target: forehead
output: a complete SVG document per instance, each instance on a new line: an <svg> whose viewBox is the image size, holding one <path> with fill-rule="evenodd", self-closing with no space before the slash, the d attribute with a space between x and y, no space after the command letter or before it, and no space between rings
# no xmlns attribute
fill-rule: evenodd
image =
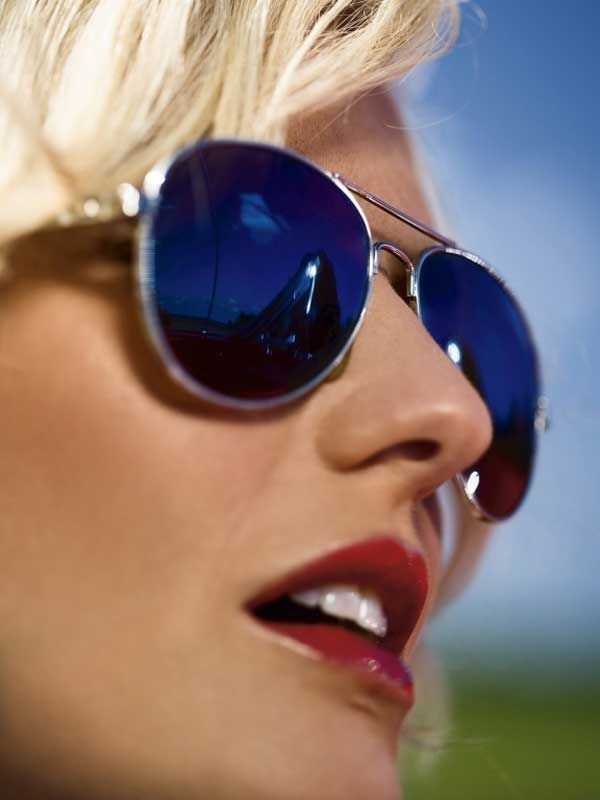
<svg viewBox="0 0 600 800"><path fill-rule="evenodd" d="M290 127L287 144L326 169L340 173L366 189L427 224L433 225L432 215L426 199L423 181L398 105L389 92L379 89L359 99L348 108L337 107L298 119ZM415 259L422 250L431 245L431 240L368 204L362 203L375 239L391 241Z"/></svg>

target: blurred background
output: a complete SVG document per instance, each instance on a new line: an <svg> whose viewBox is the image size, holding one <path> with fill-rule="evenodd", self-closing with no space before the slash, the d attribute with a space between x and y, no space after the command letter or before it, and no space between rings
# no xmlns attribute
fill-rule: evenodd
<svg viewBox="0 0 600 800"><path fill-rule="evenodd" d="M416 764L408 779L407 800L427 798L478 800L524 799L600 800L600 541L597 506L600 502L600 416L597 412L600 383L600 251L593 246L599 232L600 190L599 2L548 0L483 0L463 5L464 25L457 48L439 62L421 68L399 87L403 107L410 106L406 124L416 134L433 179L446 227L460 243L492 263L515 291L532 322L541 351L546 393L551 398L553 430L541 440L536 478L524 507L514 520L499 528L473 586L431 627L430 640L446 665L455 722L449 744L433 769L422 775Z"/></svg>

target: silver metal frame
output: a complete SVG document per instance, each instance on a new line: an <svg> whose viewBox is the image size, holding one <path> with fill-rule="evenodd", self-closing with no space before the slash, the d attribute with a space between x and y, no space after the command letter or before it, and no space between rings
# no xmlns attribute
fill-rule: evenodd
<svg viewBox="0 0 600 800"><path fill-rule="evenodd" d="M223 139L196 142L159 161L145 176L141 191L130 184L120 184L115 193L105 196L87 198L75 207L65 211L49 223L48 227L62 227L111 221L120 218L139 219L139 229L136 276L136 293L145 331L171 378L193 395L207 401L238 410L255 411L274 408L290 403L306 394L344 366L345 360L362 325L371 296L374 277L379 272L379 252L390 252L404 264L407 280L407 299L420 319L418 276L423 261L433 252L445 252L459 255L488 272L510 296L524 319L535 356L538 384L541 384L539 361L531 330L519 303L502 278L481 258L457 247L456 242L337 173L324 170L305 157L286 148L251 140ZM367 265L367 289L362 312L349 339L334 361L306 385L280 398L261 400L241 400L224 395L200 384L189 376L177 363L162 332L156 307L152 263L153 251L150 234L152 214L160 197L161 187L171 166L182 157L193 150L215 143L243 145L283 154L307 165L335 184L351 203L363 224L369 243L369 257ZM435 241L438 245L423 251L415 268L408 256L391 242L374 242L366 215L356 196L360 198ZM461 474L454 478L477 518L490 522L501 521L485 513ZM538 434L549 429L550 423L548 399L542 394L538 398L535 428Z"/></svg>

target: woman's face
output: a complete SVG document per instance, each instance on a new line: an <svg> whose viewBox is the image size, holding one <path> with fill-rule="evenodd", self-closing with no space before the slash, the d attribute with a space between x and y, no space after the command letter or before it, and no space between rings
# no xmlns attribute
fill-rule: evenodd
<svg viewBox="0 0 600 800"><path fill-rule="evenodd" d="M77 232L64 231L65 250L22 246L0 294L0 730L0 775L17 797L251 800L395 800L398 796L397 739L408 709L351 670L315 659L253 621L243 606L264 588L326 553L387 534L424 555L429 570L428 599L404 653L409 660L435 597L440 574L440 540L423 497L477 459L489 443L490 421L482 401L445 354L438 349L400 295L403 277L400 262L386 261L375 279L370 305L344 372L285 409L249 415L216 408L187 396L165 376L141 329L135 312L130 266L100 255L85 261L73 255ZM363 98L347 116L321 115L294 124L288 143L321 165L339 171L416 216L427 219L428 212L405 135L390 99L382 93ZM405 226L367 211L375 239L388 239L413 256L428 243Z"/></svg>

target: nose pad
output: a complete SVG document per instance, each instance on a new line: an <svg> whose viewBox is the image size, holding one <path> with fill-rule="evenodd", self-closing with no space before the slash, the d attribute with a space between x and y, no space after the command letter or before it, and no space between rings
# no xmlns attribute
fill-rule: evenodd
<svg viewBox="0 0 600 800"><path fill-rule="evenodd" d="M375 254L375 272L379 271L380 252L388 252L395 256L410 270L414 273L414 266L408 255L391 243L384 241L379 241L374 244Z"/></svg>
<svg viewBox="0 0 600 800"><path fill-rule="evenodd" d="M391 254L402 263L405 269L405 298L410 308L417 314L416 285L416 273L414 265L408 255L390 242L380 241L374 244L375 254L375 273L384 272L388 277L392 285L397 285L397 281L384 270L381 264L381 253L386 252Z"/></svg>

